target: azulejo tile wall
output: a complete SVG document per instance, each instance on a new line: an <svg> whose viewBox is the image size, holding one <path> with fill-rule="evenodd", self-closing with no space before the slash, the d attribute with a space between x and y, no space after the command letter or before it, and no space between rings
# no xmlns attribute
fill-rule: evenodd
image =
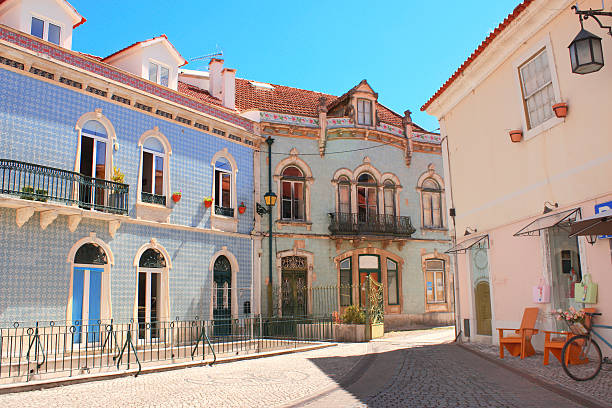
<svg viewBox="0 0 612 408"><path fill-rule="evenodd" d="M94 232L111 247L116 263L111 268L111 297L113 319L126 320L133 316L137 276L133 262L137 249L154 238L169 252L173 266L169 273L170 291L170 317L177 318L208 317L210 304L210 264L212 255L225 246L237 259L240 268L237 277L239 313L243 312L244 302L251 300L252 267L251 263L252 241L248 236L230 236L191 229L123 222L113 239L108 232L108 222L83 218L76 231L70 233L65 216L61 215L42 231L37 213L20 228L15 224L15 210L2 208L0 214L0 322L65 320L71 270L67 260L68 252L75 242ZM130 216L134 217L140 155L138 140L143 133L157 126L171 143L170 172L171 191L182 190L182 198L172 209L169 223L187 227L210 228L209 211L205 211L202 198L211 195L213 179L211 161L214 154L226 147L239 167L236 179L237 203L244 202L247 208L244 214L238 215L238 233L249 234L253 227L253 152L249 148L203 132L41 80L0 68L0 157L73 171L77 146L76 122L81 115L99 108L115 129L119 149L113 152L113 162L125 175L125 182L130 185Z"/></svg>

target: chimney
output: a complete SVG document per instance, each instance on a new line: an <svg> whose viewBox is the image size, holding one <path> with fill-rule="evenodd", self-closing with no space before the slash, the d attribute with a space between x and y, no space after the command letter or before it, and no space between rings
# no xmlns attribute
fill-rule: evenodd
<svg viewBox="0 0 612 408"><path fill-rule="evenodd" d="M235 109L235 81L236 69L224 68L221 73L222 79L222 102L224 106L230 109Z"/></svg>
<svg viewBox="0 0 612 408"><path fill-rule="evenodd" d="M214 97L221 99L222 97L222 89L223 85L222 80L222 72L224 60L212 58L209 64L209 93Z"/></svg>

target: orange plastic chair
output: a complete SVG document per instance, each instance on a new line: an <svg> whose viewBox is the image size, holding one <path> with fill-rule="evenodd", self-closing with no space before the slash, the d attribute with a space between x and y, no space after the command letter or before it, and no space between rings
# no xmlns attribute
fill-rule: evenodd
<svg viewBox="0 0 612 408"><path fill-rule="evenodd" d="M516 329L498 328L499 333L499 337L500 351L499 349L500 358L504 359L504 346L510 354L515 357L520 355L521 360L522 358L536 354L531 342L531 336L540 332L534 328L539 312L539 308L535 307L533 308L525 308L520 328ZM513 329L516 335L504 337L504 331Z"/></svg>
<svg viewBox="0 0 612 408"><path fill-rule="evenodd" d="M549 365L550 352L561 362L562 349L564 345L573 335L573 333L566 331L556 332L558 331L544 331L545 335L544 354L543 365ZM580 360L573 358L574 354L571 349L569 354L568 352L565 359L569 360L565 363L575 364ZM596 308L584 308L583 310L588 313L596 313ZM586 327L590 326L591 317L587 316L585 320ZM552 335L556 335L559 337L552 337Z"/></svg>

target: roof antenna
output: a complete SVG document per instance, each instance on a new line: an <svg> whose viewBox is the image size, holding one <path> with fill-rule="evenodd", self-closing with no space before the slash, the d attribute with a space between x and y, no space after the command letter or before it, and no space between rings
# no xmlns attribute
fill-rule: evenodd
<svg viewBox="0 0 612 408"><path fill-rule="evenodd" d="M221 51L196 57L189 60L190 62L208 59L212 59L214 57L223 56L223 52L221 49Z"/></svg>

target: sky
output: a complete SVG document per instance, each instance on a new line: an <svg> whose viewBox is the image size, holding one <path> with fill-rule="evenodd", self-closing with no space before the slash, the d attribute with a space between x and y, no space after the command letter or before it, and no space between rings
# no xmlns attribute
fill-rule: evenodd
<svg viewBox="0 0 612 408"><path fill-rule="evenodd" d="M378 95L379 102L401 115L407 109L411 110L413 121L428 130L436 130L439 126L436 119L419 109L453 73L499 23L519 4L521 0L415 1L370 1L364 0L342 1L250 1L146 0L68 0L88 21L73 32L73 49L100 56L106 56L135 42L165 34L186 60L223 50L224 67L236 68L238 77L332 94L341 95L365 78ZM183 68L207 70L208 61L193 61Z"/></svg>

